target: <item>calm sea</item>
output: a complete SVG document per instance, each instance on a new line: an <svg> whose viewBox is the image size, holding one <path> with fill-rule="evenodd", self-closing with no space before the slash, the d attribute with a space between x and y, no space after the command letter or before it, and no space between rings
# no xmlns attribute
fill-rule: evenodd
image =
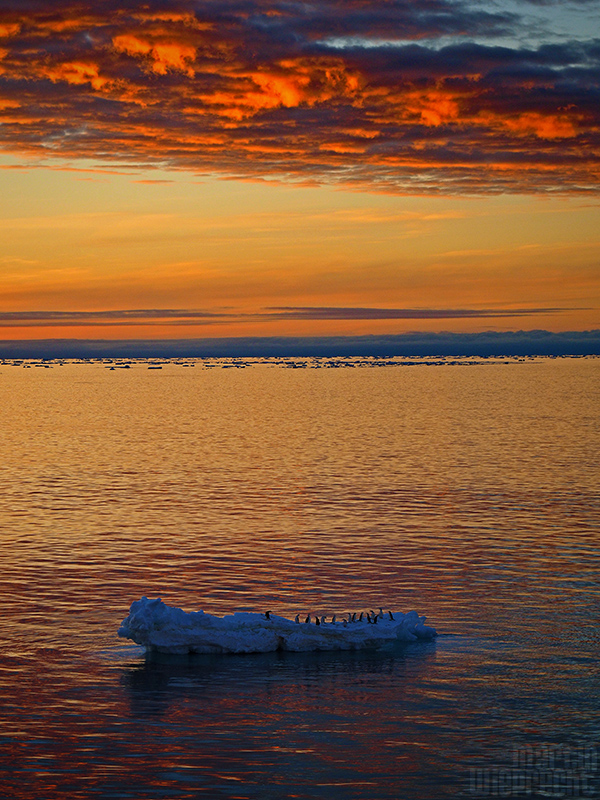
<svg viewBox="0 0 600 800"><path fill-rule="evenodd" d="M540 359L424 359L147 361L0 365L0 686L0 796L14 799L152 798L396 800L499 797L600 797L599 595L600 491L600 359ZM221 614L237 610L270 611L287 616L387 608L423 613L440 634L435 642L400 646L390 651L230 656L150 657L115 634L131 603L144 594L183 608Z"/></svg>

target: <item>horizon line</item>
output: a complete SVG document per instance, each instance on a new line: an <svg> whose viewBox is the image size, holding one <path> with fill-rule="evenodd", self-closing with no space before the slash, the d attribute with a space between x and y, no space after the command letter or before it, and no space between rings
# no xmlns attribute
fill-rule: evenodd
<svg viewBox="0 0 600 800"><path fill-rule="evenodd" d="M0 340L0 359L126 357L258 357L281 356L287 357L382 356L438 356L565 355L600 355L600 328L555 332L539 329L511 331L451 332L414 331L395 334L377 334L314 336L251 336L180 339L57 339Z"/></svg>

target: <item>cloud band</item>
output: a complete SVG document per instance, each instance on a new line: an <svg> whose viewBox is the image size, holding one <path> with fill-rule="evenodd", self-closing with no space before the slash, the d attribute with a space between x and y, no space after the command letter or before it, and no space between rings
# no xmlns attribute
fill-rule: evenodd
<svg viewBox="0 0 600 800"><path fill-rule="evenodd" d="M433 0L417 3L406 0L317 0L309 6L271 0L189 0L185 2L38 2L9 2L0 11L0 147L31 158L79 158L160 166L239 177L327 183L378 191L419 193L596 192L600 186L600 41L596 39L517 46L508 43L527 28L524 18L467 1Z"/></svg>
<svg viewBox="0 0 600 800"><path fill-rule="evenodd" d="M150 325L192 326L232 322L297 320L301 321L352 320L376 320L514 318L546 314L555 314L574 309L549 308L483 309L423 309L316 307L272 307L253 313L242 313L226 311L214 312L179 309L142 309L91 311L56 311L0 312L0 327L8 328L19 327L95 327Z"/></svg>

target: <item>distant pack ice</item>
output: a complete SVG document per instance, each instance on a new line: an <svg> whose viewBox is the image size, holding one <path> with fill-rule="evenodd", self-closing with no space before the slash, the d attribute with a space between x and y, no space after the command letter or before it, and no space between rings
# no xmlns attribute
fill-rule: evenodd
<svg viewBox="0 0 600 800"><path fill-rule="evenodd" d="M123 621L118 631L120 637L130 639L151 651L177 654L196 653L252 653L282 651L307 651L373 649L394 641L409 642L432 639L437 635L435 629L425 625L425 617L420 617L416 611L378 615L377 622L341 620L316 624L313 617L309 624L303 620L298 623L273 614L238 612L220 618L202 611L186 613L182 609L168 606L159 598L151 600L143 597L131 605L129 614Z"/></svg>

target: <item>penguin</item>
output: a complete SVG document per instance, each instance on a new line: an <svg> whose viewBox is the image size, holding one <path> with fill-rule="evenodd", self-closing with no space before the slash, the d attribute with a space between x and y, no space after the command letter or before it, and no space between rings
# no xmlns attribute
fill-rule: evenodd
<svg viewBox="0 0 600 800"><path fill-rule="evenodd" d="M300 620L299 619L299 614L297 614L295 618L295 623L298 624L299 624Z"/></svg>
<svg viewBox="0 0 600 800"><path fill-rule="evenodd" d="M321 616L321 624L326 624L326 615L322 615L324 616Z"/></svg>
<svg viewBox="0 0 600 800"><path fill-rule="evenodd" d="M382 607L380 607L379 612L379 618L383 619L384 617L384 615Z"/></svg>
<svg viewBox="0 0 600 800"><path fill-rule="evenodd" d="M265 618L268 620L270 620L270 616L271 612L270 611L266 611L268 612L265 612Z"/></svg>
<svg viewBox="0 0 600 800"><path fill-rule="evenodd" d="M309 614L306 619L305 622L306 624L310 623L311 619L310 614Z"/></svg>
<svg viewBox="0 0 600 800"><path fill-rule="evenodd" d="M362 611L360 612L360 616L358 621L361 622L362 622L363 618L364 615Z"/></svg>
<svg viewBox="0 0 600 800"><path fill-rule="evenodd" d="M356 613L353 613L352 616L352 621L353 623L356 622Z"/></svg>
<svg viewBox="0 0 600 800"><path fill-rule="evenodd" d="M319 618L317 614L315 621L316 625L320 625L321 623Z"/></svg>
<svg viewBox="0 0 600 800"><path fill-rule="evenodd" d="M394 620L394 619L393 615L391 611L388 611L389 616L390 620Z"/></svg>
<svg viewBox="0 0 600 800"><path fill-rule="evenodd" d="M336 616L334 613L332 620L332 624L335 624L336 622Z"/></svg>

